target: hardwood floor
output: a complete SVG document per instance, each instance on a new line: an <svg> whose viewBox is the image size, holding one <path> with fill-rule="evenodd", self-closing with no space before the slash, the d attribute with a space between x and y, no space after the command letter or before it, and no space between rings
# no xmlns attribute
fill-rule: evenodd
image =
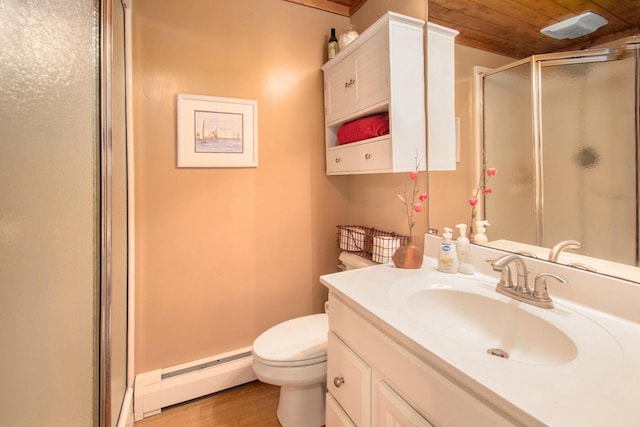
<svg viewBox="0 0 640 427"><path fill-rule="evenodd" d="M135 423L135 427L280 427L276 414L279 395L279 387L255 381L250 383L177 405L162 410L160 414L148 417Z"/></svg>

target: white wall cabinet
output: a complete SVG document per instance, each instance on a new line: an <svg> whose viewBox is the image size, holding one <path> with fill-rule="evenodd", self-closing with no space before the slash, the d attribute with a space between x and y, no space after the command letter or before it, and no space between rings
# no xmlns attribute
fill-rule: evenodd
<svg viewBox="0 0 640 427"><path fill-rule="evenodd" d="M426 170L426 131L424 59L424 22L419 20L394 13L388 12L368 28L354 41L323 66L324 79L326 170L328 175L399 172L413 171L418 161L420 170ZM381 112L389 112L389 134L343 145L338 145L337 134L340 127L351 121Z"/></svg>
<svg viewBox="0 0 640 427"><path fill-rule="evenodd" d="M393 334L380 328L374 319L367 319L364 311L358 306L330 291L329 298L329 324L327 384L327 427L339 427L346 426L369 427L413 426L426 427L434 425L490 427L513 426L513 422L479 398L471 394L441 372L403 346Z"/></svg>

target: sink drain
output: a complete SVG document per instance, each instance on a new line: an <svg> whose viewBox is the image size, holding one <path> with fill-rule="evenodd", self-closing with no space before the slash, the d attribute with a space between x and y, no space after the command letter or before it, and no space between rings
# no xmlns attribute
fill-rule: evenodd
<svg viewBox="0 0 640 427"><path fill-rule="evenodd" d="M487 350L487 353L491 355L507 359L509 358L509 354L506 352L500 349L496 348L491 348Z"/></svg>

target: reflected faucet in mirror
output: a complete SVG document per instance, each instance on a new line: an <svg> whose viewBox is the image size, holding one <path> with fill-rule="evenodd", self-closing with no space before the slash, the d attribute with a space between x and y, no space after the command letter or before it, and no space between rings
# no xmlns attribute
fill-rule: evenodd
<svg viewBox="0 0 640 427"><path fill-rule="evenodd" d="M562 241L556 244L551 250L548 257L548 261L557 262L561 252L565 249L579 249L581 246L580 242L573 240L565 240L567 241Z"/></svg>

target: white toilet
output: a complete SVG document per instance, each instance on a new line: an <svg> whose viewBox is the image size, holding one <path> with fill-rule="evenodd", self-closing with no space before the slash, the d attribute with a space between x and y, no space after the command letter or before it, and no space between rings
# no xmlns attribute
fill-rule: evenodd
<svg viewBox="0 0 640 427"><path fill-rule="evenodd" d="M324 313L292 319L279 324L262 333L253 343L253 368L258 380L281 387L277 415L278 419L283 427L319 427L325 425L325 407L327 352L328 315ZM339 257L347 270L376 264L371 261L350 253L344 252Z"/></svg>

